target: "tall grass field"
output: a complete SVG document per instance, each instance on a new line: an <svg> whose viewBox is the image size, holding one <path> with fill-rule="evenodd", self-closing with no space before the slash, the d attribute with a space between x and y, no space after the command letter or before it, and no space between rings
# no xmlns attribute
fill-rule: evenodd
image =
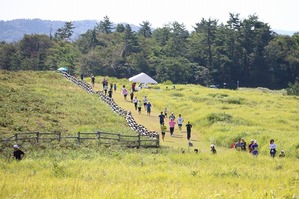
<svg viewBox="0 0 299 199"><path fill-rule="evenodd" d="M75 141L67 140L35 143L19 142L19 146L25 153L25 158L19 162L11 158L15 142L1 142L0 175L0 198L184 198L299 198L299 97L285 95L283 91L272 91L264 88L231 90L206 88L198 85L180 85L164 84L152 85L147 89L142 89L134 94L140 100L146 95L153 105L151 116L146 115L144 108L139 116L130 100L125 100L119 89L124 85L129 89L132 83L127 80L107 77L109 83L117 83L117 92L112 94L114 101L127 110L131 111L137 122L144 125L150 130L160 131L158 115L167 107L168 113L181 114L184 118L183 130L179 131L176 126L173 138L167 130L165 140L159 148L129 148L119 145L99 145L94 141L86 141L79 146ZM14 72L0 71L0 138L3 139L11 136L18 132L60 132L64 135L74 135L78 132L93 132L97 131L112 132L128 135L137 135L128 126L124 118L117 115L95 94L90 94L55 72ZM235 142L242 137L249 143L251 139L257 140L259 147L259 156L254 156L247 152L239 152L230 147ZM285 150L286 158L269 157L269 139L274 139L278 150ZM191 140L193 147L188 146L185 123L189 120L193 126ZM95 91L102 90L101 81L104 77L96 77ZM218 154L211 154L210 144L215 144ZM84 81L91 82L88 76ZM196 147L198 153L193 152Z"/></svg>

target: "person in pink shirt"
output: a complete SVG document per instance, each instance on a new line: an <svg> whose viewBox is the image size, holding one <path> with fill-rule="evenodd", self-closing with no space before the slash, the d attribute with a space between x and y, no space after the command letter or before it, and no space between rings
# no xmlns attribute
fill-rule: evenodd
<svg viewBox="0 0 299 199"><path fill-rule="evenodd" d="M174 128L176 123L172 118L169 123L170 127L170 135L173 136L174 130Z"/></svg>

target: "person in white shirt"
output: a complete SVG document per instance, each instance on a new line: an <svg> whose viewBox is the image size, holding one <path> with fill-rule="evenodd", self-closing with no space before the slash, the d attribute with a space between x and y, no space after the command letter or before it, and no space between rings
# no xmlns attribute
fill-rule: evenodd
<svg viewBox="0 0 299 199"><path fill-rule="evenodd" d="M146 95L143 99L143 103L145 111L147 111L147 106L148 100Z"/></svg>
<svg viewBox="0 0 299 199"><path fill-rule="evenodd" d="M269 147L270 151L270 155L274 158L276 153L276 149L277 147L275 143L274 144L274 139L272 139L271 138Z"/></svg>
<svg viewBox="0 0 299 199"><path fill-rule="evenodd" d="M180 132L182 129L182 125L184 120L181 116L181 114L179 114L179 116L177 120L177 122Z"/></svg>

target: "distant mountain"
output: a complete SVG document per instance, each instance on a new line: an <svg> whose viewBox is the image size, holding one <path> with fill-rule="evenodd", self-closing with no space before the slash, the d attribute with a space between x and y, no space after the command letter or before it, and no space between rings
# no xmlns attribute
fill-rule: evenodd
<svg viewBox="0 0 299 199"><path fill-rule="evenodd" d="M56 21L36 19L15 19L17 20L4 21L0 19L0 41L4 41L9 43L21 40L25 34L44 34L49 35L52 34L53 36L57 29L63 27L66 21ZM72 21L75 28L74 33L72 38L73 40L77 39L79 35L84 33L88 30L94 28L99 21L95 20L80 20L78 21ZM133 31L138 31L140 27L135 25L130 24ZM127 23L122 23L125 24Z"/></svg>
<svg viewBox="0 0 299 199"><path fill-rule="evenodd" d="M299 32L299 31L291 31L277 30L272 30L278 34L283 35L288 35L292 36L294 33Z"/></svg>

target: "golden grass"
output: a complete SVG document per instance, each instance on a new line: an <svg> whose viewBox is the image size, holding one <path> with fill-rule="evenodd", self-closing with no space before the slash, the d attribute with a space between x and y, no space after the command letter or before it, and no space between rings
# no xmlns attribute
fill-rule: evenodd
<svg viewBox="0 0 299 199"><path fill-rule="evenodd" d="M197 85L176 85L176 90L165 90L166 85L160 84L153 89L144 89L134 94L140 99L146 94L153 105L152 116L147 116L143 110L141 115L136 114L133 104L124 100L120 92L121 84L129 88L131 83L124 79L120 80L108 77L109 83L116 82L118 86L118 92L113 95L115 101L127 110L131 110L136 120L150 129L159 131L158 114L166 107L177 115L181 113L185 120L193 123L192 136L193 148L188 148L185 131L180 132L175 128L175 137L170 137L168 132L160 149L127 149L115 146L105 148L90 142L79 147L72 143L54 143L50 145L45 144L38 146L22 145L27 157L20 162L9 161L7 157L13 150L9 148L2 148L0 162L0 198L237 198L299 198L299 138L298 132L299 110L299 97L286 96L281 92L273 92L263 89L222 90L205 88ZM8 73L1 70L0 76L1 92L1 117L7 121L7 127L1 126L1 132L13 133L17 127L27 130L41 129L46 130L64 129L69 132L86 131L101 129L126 133L133 133L125 124L124 119L117 116L95 96L87 93L55 73L29 72ZM250 139L257 139L260 147L260 154L257 158L246 152L237 152L228 147L240 137L244 137L248 143ZM279 150L285 149L287 158L269 158L268 146L269 138L274 138ZM211 155L209 147L211 143L216 143L217 155ZM96 77L96 90L102 89L100 82L103 77ZM196 147L201 151L197 154L192 151ZM58 123L52 120L58 117ZM20 78L14 79L15 73Z"/></svg>

